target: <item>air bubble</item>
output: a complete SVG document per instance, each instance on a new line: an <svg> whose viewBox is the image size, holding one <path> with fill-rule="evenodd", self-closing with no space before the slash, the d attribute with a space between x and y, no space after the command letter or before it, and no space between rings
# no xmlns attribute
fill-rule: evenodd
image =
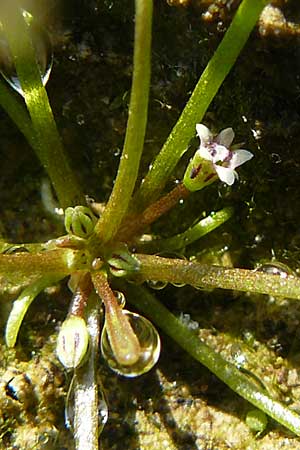
<svg viewBox="0 0 300 450"><path fill-rule="evenodd" d="M167 286L168 282L157 280L147 280L147 283L150 288L156 290L161 290L165 288Z"/></svg>
<svg viewBox="0 0 300 450"><path fill-rule="evenodd" d="M37 60L41 75L42 81L45 86L49 78L53 61L53 54L52 47L48 33L41 27L37 23L31 14L24 10L22 10L24 18L29 28L30 34L35 51ZM14 90L16 90L20 95L24 96L24 94L19 80L17 76L15 66L10 52L8 43L4 36L0 33L0 69L1 74ZM1 22L0 24L0 32L1 33Z"/></svg>
<svg viewBox="0 0 300 450"><path fill-rule="evenodd" d="M123 309L126 303L126 299L124 294L122 293L124 292L118 291L113 291L116 298L120 307Z"/></svg>
<svg viewBox="0 0 300 450"><path fill-rule="evenodd" d="M159 334L151 323L147 319L140 315L123 309L122 313L126 315L137 338L141 349L138 360L133 365L121 365L116 359L111 347L105 324L102 331L101 340L101 351L104 358L111 369L115 372L126 377L135 377L143 374L149 371L156 363L159 357L161 347Z"/></svg>
<svg viewBox="0 0 300 450"><path fill-rule="evenodd" d="M286 265L280 262L276 261L272 261L263 264L258 268L255 270L260 271L261 271L271 275L276 275L281 277L282 278L287 278L288 275L296 276L295 272L289 267Z"/></svg>

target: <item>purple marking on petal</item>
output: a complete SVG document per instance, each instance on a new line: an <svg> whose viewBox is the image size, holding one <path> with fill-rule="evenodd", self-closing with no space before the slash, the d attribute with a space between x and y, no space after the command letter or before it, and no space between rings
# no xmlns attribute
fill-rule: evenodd
<svg viewBox="0 0 300 450"><path fill-rule="evenodd" d="M214 144L214 147L213 163L222 162L226 161L229 158L231 158L231 152L225 146L217 144Z"/></svg>

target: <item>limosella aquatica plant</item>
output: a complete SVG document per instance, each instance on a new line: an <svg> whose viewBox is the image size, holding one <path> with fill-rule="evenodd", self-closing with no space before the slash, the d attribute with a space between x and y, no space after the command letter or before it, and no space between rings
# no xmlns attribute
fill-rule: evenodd
<svg viewBox="0 0 300 450"><path fill-rule="evenodd" d="M173 130L138 187L137 181L146 130L150 77L152 0L136 0L133 75L126 134L118 171L110 197L106 204L97 202L84 195L70 166L57 130L44 86L49 78L52 64L51 44L45 31L40 29L31 15L20 8L17 2L3 2L0 9L1 25L1 70L5 80L0 83L0 102L25 136L47 172L57 196L64 219L66 235L38 244L18 244L1 241L0 272L4 285L20 287L20 293L14 302L6 324L5 336L7 347L15 346L19 330L27 310L34 299L47 287L67 278L70 291L69 309L58 333L56 355L63 368L74 375L71 384L66 407L66 425L72 429L77 449L98 449L98 435L107 419L107 409L101 387L96 381L99 353L113 371L126 377L136 377L149 371L158 360L160 352L160 338L155 326L159 327L195 358L207 367L237 393L296 434L300 436L300 417L292 410L272 398L258 383L211 348L155 298L152 291L170 283L178 287L186 284L203 289L221 288L300 299L300 280L285 270L249 270L204 264L189 259L163 256L178 252L182 255L193 242L220 226L234 215L232 208L227 207L201 218L182 233L163 239L151 233L151 225L185 198L215 182L222 182L230 186L239 180L236 168L254 157L249 150L233 148L234 131L229 126L214 134L202 122L207 109L240 52L266 3L262 0L243 0L221 43L208 64ZM165 187L176 165L188 148L189 141L197 134L201 142L188 163L182 179L167 193ZM11 90L11 86L21 95L17 99ZM101 419L99 424L99 402L101 400Z"/></svg>

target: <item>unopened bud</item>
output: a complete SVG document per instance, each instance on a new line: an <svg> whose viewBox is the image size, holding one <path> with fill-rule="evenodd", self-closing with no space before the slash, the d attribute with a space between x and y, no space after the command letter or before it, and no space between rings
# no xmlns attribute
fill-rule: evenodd
<svg viewBox="0 0 300 450"><path fill-rule="evenodd" d="M110 270L113 275L117 277L121 277L138 271L140 266L140 261L133 255L129 252L126 246L122 247L124 248L119 248L114 251L108 259L107 261L110 267Z"/></svg>
<svg viewBox="0 0 300 450"><path fill-rule="evenodd" d="M83 238L87 238L92 232L97 221L97 218L89 208L84 206L77 206L75 207L70 207L65 210L65 225L66 231L70 234Z"/></svg>
<svg viewBox="0 0 300 450"><path fill-rule="evenodd" d="M58 334L56 352L58 358L62 364L67 369L74 369L81 365L88 350L89 336L86 324L83 318L77 316L71 315L64 321Z"/></svg>

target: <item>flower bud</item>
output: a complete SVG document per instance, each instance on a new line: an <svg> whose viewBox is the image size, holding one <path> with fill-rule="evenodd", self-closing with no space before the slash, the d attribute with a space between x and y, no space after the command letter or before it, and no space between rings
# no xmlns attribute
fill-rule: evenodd
<svg viewBox="0 0 300 450"><path fill-rule="evenodd" d="M74 369L81 365L87 352L89 341L89 336L86 324L83 318L72 315L71 314L63 323L59 332L57 340L56 354L63 366L67 369Z"/></svg>
<svg viewBox="0 0 300 450"><path fill-rule="evenodd" d="M66 231L70 234L75 235L82 238L87 238L92 232L97 221L97 218L89 208L84 206L78 206L74 207L70 207L65 210L65 225Z"/></svg>
<svg viewBox="0 0 300 450"><path fill-rule="evenodd" d="M139 260L129 252L126 246L114 250L110 257L109 257L107 261L110 267L110 271L114 276L119 277L125 276L129 274L137 272L139 270L140 264Z"/></svg>

